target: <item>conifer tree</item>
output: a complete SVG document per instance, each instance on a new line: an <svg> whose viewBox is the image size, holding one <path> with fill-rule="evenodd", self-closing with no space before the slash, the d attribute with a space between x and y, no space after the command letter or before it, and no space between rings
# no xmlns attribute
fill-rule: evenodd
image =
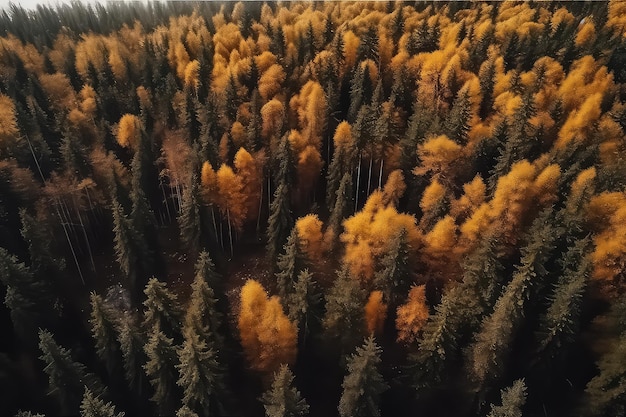
<svg viewBox="0 0 626 417"><path fill-rule="evenodd" d="M193 254L197 253L201 245L201 235L202 227L200 213L200 199L198 187L198 178L194 175L191 179L189 186L183 189L183 196L180 213L178 220L180 231L180 238L190 252Z"/></svg>
<svg viewBox="0 0 626 417"><path fill-rule="evenodd" d="M52 334L46 330L40 330L39 335L40 340L39 344L39 348L43 355L39 357L46 365L43 371L48 375L49 383L49 392L55 396L59 402L62 414L74 414L78 412L82 397L82 393L86 387L95 394L100 395L105 393L105 388L96 376L88 372L84 365L73 360L70 351L58 345L53 338Z"/></svg>
<svg viewBox="0 0 626 417"><path fill-rule="evenodd" d="M219 332L221 327L222 315L217 309L217 301L213 290L208 284L206 277L206 269L204 266L211 262L206 252L202 252L196 267L196 274L193 282L191 286L192 292L188 306L185 315L185 332L193 332L199 336L201 341L209 343L219 352L223 347L223 339ZM206 257L202 256L204 253Z"/></svg>
<svg viewBox="0 0 626 417"><path fill-rule="evenodd" d="M143 327L148 331L158 326L158 330L163 332L167 337L178 338L181 333L181 324L183 316L183 312L176 295L169 290L164 282L159 281L155 278L151 278L148 283L144 291L147 299L142 303L145 307Z"/></svg>
<svg viewBox="0 0 626 417"><path fill-rule="evenodd" d="M409 264L409 253L407 239L407 231L403 228L392 240L389 245L388 250L383 256L380 263L380 269L376 272L374 280L374 285L376 289L383 291L387 300L391 300L395 304L399 296L405 294L408 290L411 284L412 280Z"/></svg>
<svg viewBox="0 0 626 417"><path fill-rule="evenodd" d="M173 344L173 339L167 337L160 329L157 322L149 331L149 337L147 343L144 348L148 360L144 366L144 369L153 388L154 395L149 399L157 405L160 414L167 415L173 412L178 391L176 387L178 377L178 373L176 367L178 363L178 359L175 346Z"/></svg>
<svg viewBox="0 0 626 417"><path fill-rule="evenodd" d="M491 411L488 415L488 417L523 417L522 409L526 401L526 387L523 379L515 381L512 386L501 391L501 399L502 405L498 406L491 404Z"/></svg>
<svg viewBox="0 0 626 417"><path fill-rule="evenodd" d="M133 316L127 312L122 314L118 322L117 337L122 355L123 360L124 376L130 388L138 395L142 394L146 385L146 377L143 366L147 360L144 348L146 341L144 336L136 324Z"/></svg>
<svg viewBox="0 0 626 417"><path fill-rule="evenodd" d="M53 253L51 246L52 239L47 230L46 225L38 221L27 213L26 209L20 209L20 217L22 225L21 233L28 246L31 270L40 279L53 280L60 277L65 268L65 264L63 259Z"/></svg>
<svg viewBox="0 0 626 417"><path fill-rule="evenodd" d="M546 209L536 218L528 232L529 243L522 249L521 263L517 268L511 280L503 290L495 305L492 313L483 320L480 331L476 336L476 342L470 347L469 354L472 373L481 387L486 383L492 382L502 376L508 363L507 354L523 321L525 311L530 301L545 282L547 273L546 264L550 258L559 235L558 229L551 224L550 219L552 209Z"/></svg>
<svg viewBox="0 0 626 417"><path fill-rule="evenodd" d="M105 302L102 297L92 292L90 296L91 304L91 318L90 320L92 335L95 341L96 351L101 360L106 364L107 370L112 377L115 374L120 364L120 350L116 335L116 324L114 314L111 308Z"/></svg>
<svg viewBox="0 0 626 417"><path fill-rule="evenodd" d="M291 231L283 248L284 252L279 255L276 263L278 271L275 275L277 288L279 297L286 302L289 296L294 292L294 288L297 276L303 266L304 261L304 257L301 250L299 241L297 228L294 226Z"/></svg>
<svg viewBox="0 0 626 417"><path fill-rule="evenodd" d="M85 391L80 407L80 417L125 417L125 412L116 413L115 408L112 403L106 403L95 395L87 388Z"/></svg>
<svg viewBox="0 0 626 417"><path fill-rule="evenodd" d="M352 178L351 173L346 172L342 178L336 193L335 203L332 208L325 237L326 243L330 251L334 250L338 244L341 233L341 226L343 219L347 217L351 211L352 207Z"/></svg>
<svg viewBox="0 0 626 417"><path fill-rule="evenodd" d="M380 416L379 401L380 403L380 395L389 388L385 382L379 370L381 362L381 349L375 342L374 338L370 336L365 341L362 347L357 347L355 354L351 355L347 365L348 373L345 377L342 386L343 390L338 407L340 417L363 417Z"/></svg>
<svg viewBox="0 0 626 417"><path fill-rule="evenodd" d="M309 411L309 406L298 390L293 384L294 376L288 366L284 364L274 373L274 376L271 388L262 395L261 400L264 405L266 417L303 417L308 415Z"/></svg>
<svg viewBox="0 0 626 417"><path fill-rule="evenodd" d="M179 409L176 414L176 417L199 417L199 415L191 410L190 408L185 405Z"/></svg>
<svg viewBox="0 0 626 417"><path fill-rule="evenodd" d="M313 279L313 275L306 268L298 274L297 280L294 284L294 292L288 296L288 318L297 325L303 346L306 342L306 337L308 336L312 322L317 319L317 308L321 300L321 295L318 290L316 283Z"/></svg>
<svg viewBox="0 0 626 417"><path fill-rule="evenodd" d="M467 141L467 133L469 129L469 123L471 116L471 112L468 89L463 87L458 93L454 101L451 109L444 123L444 132L452 140L461 145L465 145Z"/></svg>
<svg viewBox="0 0 626 417"><path fill-rule="evenodd" d="M185 333L185 339L182 346L178 351L179 362L176 366L179 373L179 378L177 384L183 389L183 404L193 410L198 412L202 415L215 415L220 413L222 407L220 399L224 392L224 385L221 367L217 359L217 353L207 341L201 339L192 328Z"/></svg>
<svg viewBox="0 0 626 417"><path fill-rule="evenodd" d="M365 326L363 312L366 296L365 292L362 288L358 279L350 275L350 271L348 265L343 265L326 297L326 310L323 319L323 328L328 340L334 340L339 342L340 348L344 351L353 349L365 332Z"/></svg>
<svg viewBox="0 0 626 417"><path fill-rule="evenodd" d="M288 136L284 134L278 153L278 158L280 158L280 163L277 176L278 180L278 185L274 193L274 197L270 206L270 212L267 231L267 249L268 257L273 264L279 251L291 230L293 226L294 222L293 216L291 210L291 181L293 168L291 158L291 151Z"/></svg>
<svg viewBox="0 0 626 417"><path fill-rule="evenodd" d="M38 413L34 414L30 411L23 411L21 410L17 412L14 417L45 417L45 415L44 414L40 414Z"/></svg>

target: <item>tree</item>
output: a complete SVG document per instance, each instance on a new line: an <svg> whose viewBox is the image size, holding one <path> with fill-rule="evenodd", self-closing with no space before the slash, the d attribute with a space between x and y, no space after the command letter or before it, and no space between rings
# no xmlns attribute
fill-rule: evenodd
<svg viewBox="0 0 626 417"><path fill-rule="evenodd" d="M288 316L291 321L297 325L302 342L302 346L304 346L313 320L319 320L317 310L321 300L321 295L317 289L317 285L308 269L303 269L298 275L297 280L294 285L293 293L289 295L287 303L288 305Z"/></svg>
<svg viewBox="0 0 626 417"><path fill-rule="evenodd" d="M149 337L147 343L144 348L148 361L144 364L144 369L151 385L154 391L153 396L149 399L157 405L160 413L166 415L172 413L174 409L174 403L177 397L177 369L178 359L175 346L173 344L173 339L167 337L160 328L158 323L155 323L153 327L149 330Z"/></svg>
<svg viewBox="0 0 626 417"><path fill-rule="evenodd" d="M288 366L284 364L274 373L274 376L271 388L262 395L261 400L264 405L266 417L303 417L308 415L309 411L309 406L304 398L302 398L300 393L293 385L294 376Z"/></svg>
<svg viewBox="0 0 626 417"><path fill-rule="evenodd" d="M458 144L463 145L467 144L467 134L470 128L469 123L472 115L471 112L471 105L469 97L469 88L463 88L458 93L454 101L449 114L444 123L444 130L447 136Z"/></svg>
<svg viewBox="0 0 626 417"><path fill-rule="evenodd" d="M146 376L143 367L147 359L144 349L146 342L145 337L136 324L136 320L130 313L126 312L118 319L117 337L122 355L123 361L124 376L130 388L138 395L142 394L146 385Z"/></svg>
<svg viewBox="0 0 626 417"><path fill-rule="evenodd" d="M179 409L176 414L176 417L199 417L197 413L193 412L190 408L185 405Z"/></svg>
<svg viewBox="0 0 626 417"><path fill-rule="evenodd" d="M193 329L186 331L184 343L178 351L179 362L176 366L180 376L177 383L183 389L183 404L193 410L199 412L203 415L214 415L220 412L221 406L220 398L225 390L221 367L217 359L217 353L207 341L201 339Z"/></svg>
<svg viewBox="0 0 626 417"><path fill-rule="evenodd" d="M404 294L410 286L412 279L409 262L409 249L407 239L407 233L406 229L401 229L397 235L392 238L387 251L382 257L379 270L375 273L374 282L374 287L384 292L385 298L394 304L396 304L399 296Z"/></svg>
<svg viewBox="0 0 626 417"><path fill-rule="evenodd" d="M304 259L300 245L300 241L298 237L298 230L294 226L283 248L284 252L279 255L276 263L278 270L275 275L276 279L276 285L279 297L286 302L289 295L293 293L297 275L303 267Z"/></svg>
<svg viewBox="0 0 626 417"><path fill-rule="evenodd" d="M251 367L258 371L267 373L275 371L281 363L294 363L297 351L297 330L295 326L287 317L283 311L280 299L275 296L268 299L264 289L257 281L248 280L241 289L240 295L241 305L238 320L238 325L243 349Z"/></svg>
<svg viewBox="0 0 626 417"><path fill-rule="evenodd" d="M387 305L383 301L383 293L380 291L372 291L369 296L364 308L366 326L369 334L374 334L379 335L382 333L386 317L387 317Z"/></svg>
<svg viewBox="0 0 626 417"><path fill-rule="evenodd" d="M341 234L341 224L351 211L352 206L351 202L352 198L352 178L351 173L346 172L342 178L336 193L335 203L332 208L324 238L325 244L329 251L333 251L339 242L339 238Z"/></svg>
<svg viewBox="0 0 626 417"><path fill-rule="evenodd" d="M357 347L355 354L351 355L347 365L348 373L345 377L342 386L343 390L338 407L340 417L362 417L380 416L379 401L381 394L386 391L389 387L384 381L379 369L381 362L381 348L376 344L373 336L369 336L365 341L362 347Z"/></svg>
<svg viewBox="0 0 626 417"><path fill-rule="evenodd" d="M183 196L180 213L178 219L181 240L186 246L189 251L193 254L197 253L201 246L202 225L199 205L200 199L198 187L198 178L194 175L191 179L189 186L183 189Z"/></svg>
<svg viewBox="0 0 626 417"><path fill-rule="evenodd" d="M116 413L115 408L112 403L106 403L95 395L87 388L85 391L80 407L80 417L125 417L125 412Z"/></svg>
<svg viewBox="0 0 626 417"><path fill-rule="evenodd" d="M301 217L296 221L295 226L298 236L298 240L303 251L309 263L314 263L320 261L322 258L322 240L323 242L322 228L323 224L316 214L309 214L307 216Z"/></svg>
<svg viewBox="0 0 626 417"><path fill-rule="evenodd" d="M522 409L526 401L526 387L523 379L515 381L512 386L501 391L501 400L502 404L501 406L491 405L491 411L488 415L488 417L523 417Z"/></svg>
<svg viewBox="0 0 626 417"><path fill-rule="evenodd" d="M291 153L289 141L286 134L282 139L278 154L280 161L279 171L277 175L278 181L278 185L274 193L274 196L270 206L270 213L268 221L267 236L267 251L268 257L273 263L277 255L293 226L294 221L291 210L291 173L292 169L291 160Z"/></svg>
<svg viewBox="0 0 626 417"><path fill-rule="evenodd" d="M145 307L143 326L147 331L151 331L156 328L167 336L177 338L181 333L181 324L183 316L183 312L176 295L167 289L166 283L160 281L155 278L151 278L148 283L144 291L147 299L142 303Z"/></svg>
<svg viewBox="0 0 626 417"><path fill-rule="evenodd" d="M326 309L322 323L327 341L338 341L340 348L344 351L353 349L356 344L366 330L363 313L366 295L357 278L351 276L348 266L344 264L339 272L337 270L337 276L331 288L326 296Z"/></svg>
<svg viewBox="0 0 626 417"><path fill-rule="evenodd" d="M120 365L120 350L116 335L116 322L113 310L105 302L102 297L92 292L90 296L91 304L91 318L90 320L92 335L95 341L97 354L106 365L109 375L113 376Z"/></svg>
<svg viewBox="0 0 626 417"><path fill-rule="evenodd" d="M503 290L495 305L492 313L483 320L480 331L476 336L475 343L470 347L469 354L471 369L473 375L482 388L485 383L492 382L502 376L508 363L508 354L521 325L524 319L524 314L530 301L544 284L547 275L546 264L550 259L560 232L550 221L552 210L548 209L536 218L528 232L529 243L522 249L521 264L516 269L511 280Z"/></svg>
<svg viewBox="0 0 626 417"><path fill-rule="evenodd" d="M398 331L397 341L410 345L417 341L418 337L427 321L429 316L429 311L425 295L425 285L413 286L410 290L406 303L397 308L396 327Z"/></svg>
<svg viewBox="0 0 626 417"><path fill-rule="evenodd" d="M46 330L40 330L39 335L40 340L39 344L39 348L43 355L39 357L46 365L43 371L48 375L49 385L49 392L55 396L59 402L62 414L74 414L78 412L82 397L82 393L85 387L97 395L105 394L105 388L99 380L94 374L88 373L86 367L82 364L74 361L71 356L71 351L60 346L55 341L51 333Z"/></svg>

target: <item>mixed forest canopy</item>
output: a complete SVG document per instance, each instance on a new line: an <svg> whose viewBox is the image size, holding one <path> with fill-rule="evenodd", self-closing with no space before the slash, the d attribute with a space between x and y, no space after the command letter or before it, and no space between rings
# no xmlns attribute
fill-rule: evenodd
<svg viewBox="0 0 626 417"><path fill-rule="evenodd" d="M72 415L257 416L624 416L626 409L626 5L622 2L367 2L111 3L106 6L75 4L26 10L13 4L0 14L0 297L0 410L10 416Z"/></svg>

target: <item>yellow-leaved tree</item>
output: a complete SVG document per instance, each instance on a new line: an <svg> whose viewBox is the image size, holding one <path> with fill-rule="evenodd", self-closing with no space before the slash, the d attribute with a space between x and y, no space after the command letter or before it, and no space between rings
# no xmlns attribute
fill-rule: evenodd
<svg viewBox="0 0 626 417"><path fill-rule="evenodd" d="M426 303L425 288L424 284L419 286L413 286L410 290L406 302L397 308L396 327L398 331L397 341L403 343L410 345L416 342L419 335L429 316L429 310Z"/></svg>
<svg viewBox="0 0 626 417"><path fill-rule="evenodd" d="M309 214L298 219L295 225L300 243L300 246L311 262L319 262L322 258L322 244L323 240L322 227L322 223L316 214Z"/></svg>
<svg viewBox="0 0 626 417"><path fill-rule="evenodd" d="M387 313L387 305L383 300L383 292L376 290L371 292L364 308L365 314L365 320L367 328L369 334L373 334L378 335L382 333Z"/></svg>
<svg viewBox="0 0 626 417"><path fill-rule="evenodd" d="M238 325L243 349L251 368L261 372L268 373L274 372L280 365L285 363L290 364L294 363L297 352L297 328L287 317L284 313L279 298L275 296L268 298L264 288L260 283L254 280L248 280L241 289L240 296L240 307L238 319Z"/></svg>

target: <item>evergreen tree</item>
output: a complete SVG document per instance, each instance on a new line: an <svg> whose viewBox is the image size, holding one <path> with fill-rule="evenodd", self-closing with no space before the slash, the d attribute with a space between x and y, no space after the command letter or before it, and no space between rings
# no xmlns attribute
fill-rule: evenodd
<svg viewBox="0 0 626 417"><path fill-rule="evenodd" d="M321 296L316 287L316 283L313 279L313 275L306 268L298 274L297 280L294 285L294 292L288 296L288 318L298 326L299 332L304 346L312 321L316 319L316 310L321 300Z"/></svg>
<svg viewBox="0 0 626 417"><path fill-rule="evenodd" d="M545 284L547 274L546 265L550 259L560 233L558 229L551 224L552 209L546 209L536 218L528 232L528 243L522 250L521 265L517 266L512 278L498 299L491 314L484 319L480 331L476 336L476 341L470 348L469 353L472 373L482 388L485 383L492 382L502 376L508 363L508 355L517 333L524 320L524 315L530 299L535 297L540 288Z"/></svg>
<svg viewBox="0 0 626 417"><path fill-rule="evenodd" d="M294 226L291 231L283 248L284 252L279 255L276 263L278 271L275 275L276 279L276 284L279 297L286 303L289 297L294 291L294 287L297 276L303 266L304 261L304 257L300 246L297 228Z"/></svg>
<svg viewBox="0 0 626 417"><path fill-rule="evenodd" d="M139 397L142 394L146 385L145 374L143 366L147 360L144 349L145 343L145 338L136 324L133 316L128 313L124 313L120 318L118 323L117 336L123 360L124 376L130 387Z"/></svg>
<svg viewBox="0 0 626 417"><path fill-rule="evenodd" d="M28 214L25 209L20 209L20 216L22 227L21 232L24 239L27 242L31 269L38 279L53 280L60 277L65 268L65 264L62 258L53 253L51 246L53 240L45 225Z"/></svg>
<svg viewBox="0 0 626 417"><path fill-rule="evenodd" d="M202 228L200 214L200 200L198 186L198 178L194 175L191 179L190 185L183 190L183 195L180 214L178 220L181 240L192 254L197 253L201 245L201 232Z"/></svg>
<svg viewBox="0 0 626 417"><path fill-rule="evenodd" d="M351 276L348 265L343 265L326 297L326 310L323 320L323 327L328 340L338 341L340 347L343 351L352 350L365 331L365 326L363 314L366 295L357 278Z"/></svg>
<svg viewBox="0 0 626 417"><path fill-rule="evenodd" d="M179 409L176 414L176 417L199 417L199 415L191 410L190 408L185 405Z"/></svg>
<svg viewBox="0 0 626 417"><path fill-rule="evenodd" d="M471 112L468 89L465 88L459 91L452 105L452 107L444 123L444 131L447 136L458 144L463 145L467 144L467 134L470 127L469 122L472 115Z"/></svg>
<svg viewBox="0 0 626 417"><path fill-rule="evenodd" d="M114 314L112 310L99 295L92 292L90 296L91 304L91 318L90 320L92 335L95 341L96 351L101 360L105 363L110 376L115 375L120 363L120 351L118 342L116 336L116 326Z"/></svg>
<svg viewBox="0 0 626 417"><path fill-rule="evenodd" d="M488 417L523 417L522 409L526 401L526 387L523 379L515 381L512 386L501 391L501 400L502 404L501 406L491 405L491 411L488 415Z"/></svg>
<svg viewBox="0 0 626 417"><path fill-rule="evenodd" d="M203 281L206 282L209 287L215 290L222 285L222 280L219 274L216 270L215 266L212 259L207 251L203 251L199 253L195 266L195 275L196 277L200 276Z"/></svg>
<svg viewBox="0 0 626 417"><path fill-rule="evenodd" d="M179 372L179 378L177 384L183 389L183 404L203 415L214 415L219 414L222 407L220 399L224 392L225 388L223 380L222 371L217 359L217 354L210 344L200 338L192 329L185 333L185 340L182 347L178 351L179 362L176 366Z"/></svg>
<svg viewBox="0 0 626 417"><path fill-rule="evenodd" d="M202 341L209 343L218 351L222 350L223 346L223 339L219 333L221 326L222 316L216 307L217 301L215 297L213 289L207 283L205 272L202 267L196 269L196 274L193 282L191 286L192 292L185 316L185 332L191 331L199 336ZM206 259L210 262L207 254L207 258L201 256L197 266L201 266Z"/></svg>
<svg viewBox="0 0 626 417"><path fill-rule="evenodd" d="M5 298L5 304L10 310L11 317L16 333L24 340L29 340L38 327L44 328L53 325L58 317L58 311L54 308L57 302L51 291L47 281L36 279L30 269L7 252L4 248L0 248L0 281L7 286Z"/></svg>
<svg viewBox="0 0 626 417"><path fill-rule="evenodd" d="M384 254L380 262L380 269L375 273L374 284L375 288L383 292L386 300L396 302L399 296L407 293L412 281L409 265L409 249L406 237L407 233L404 227L390 242L388 251Z"/></svg>
<svg viewBox="0 0 626 417"><path fill-rule="evenodd" d="M177 379L177 371L176 367L178 363L177 353L172 339L167 337L160 329L158 323L150 329L150 335L147 343L144 348L148 360L144 366L145 371L153 388L155 394L149 399L157 405L161 415L168 415L173 412L178 390L176 389Z"/></svg>
<svg viewBox="0 0 626 417"><path fill-rule="evenodd" d="M330 237L331 241L329 242L330 250L334 250L337 246L341 232L341 226L343 219L347 217L351 211L352 207L352 174L346 171L342 178L336 193L335 203L331 211L327 230L332 232Z"/></svg>
<svg viewBox="0 0 626 417"><path fill-rule="evenodd" d="M262 395L261 400L264 405L266 417L303 417L308 415L309 411L309 406L304 398L302 398L300 393L293 385L294 376L288 366L284 364L275 372L271 388Z"/></svg>
<svg viewBox="0 0 626 417"><path fill-rule="evenodd" d="M143 327L148 331L155 328L162 332L168 337L177 338L181 333L181 323L183 316L183 312L176 295L169 290L164 282L159 281L155 278L151 278L148 283L144 291L147 299L142 303L145 307Z"/></svg>
<svg viewBox="0 0 626 417"><path fill-rule="evenodd" d="M280 249L283 245L294 225L294 221L291 209L291 182L293 177L292 172L293 168L291 158L291 151L289 141L287 135L284 135L278 152L278 156L280 163L277 176L278 180L278 186L274 193L274 197L270 206L270 212L267 231L267 248L268 257L273 264Z"/></svg>
<svg viewBox="0 0 626 417"><path fill-rule="evenodd" d="M89 389L86 389L80 407L80 417L125 417L125 412L116 413L115 408L112 403L106 403L93 394Z"/></svg>
<svg viewBox="0 0 626 417"><path fill-rule="evenodd" d="M362 347L357 347L355 354L351 355L347 365L348 373L345 377L342 386L343 390L338 407L340 417L362 417L380 416L380 411L379 407L380 395L389 388L382 376L379 369L381 362L381 349L375 342L374 338L370 336L365 341Z"/></svg>
<svg viewBox="0 0 626 417"><path fill-rule="evenodd" d="M76 362L72 359L70 351L60 346L55 342L51 333L46 330L40 330L39 335L40 340L39 344L39 348L42 353L41 359L46 365L43 371L48 375L49 381L49 392L56 397L59 402L62 414L75 414L78 412L82 397L82 392L87 388L98 395L105 393L105 388L95 375L88 373L86 368L83 364Z"/></svg>
<svg viewBox="0 0 626 417"><path fill-rule="evenodd" d="M14 417L45 417L45 415L44 414L40 414L38 413L34 414L30 411L23 411L21 410L17 412Z"/></svg>

